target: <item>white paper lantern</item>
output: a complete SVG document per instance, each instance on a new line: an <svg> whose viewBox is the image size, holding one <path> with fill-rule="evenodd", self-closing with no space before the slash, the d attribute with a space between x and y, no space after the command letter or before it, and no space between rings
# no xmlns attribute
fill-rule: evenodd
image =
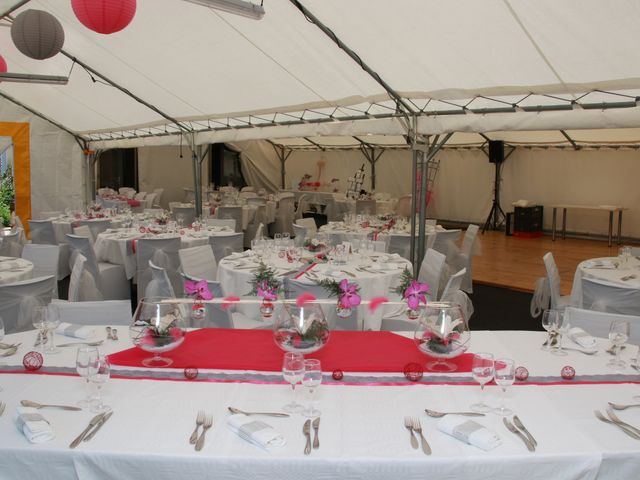
<svg viewBox="0 0 640 480"><path fill-rule="evenodd" d="M11 36L15 45L21 53L31 58L41 60L55 56L62 49L64 42L64 31L62 25L54 16L47 12L39 10L29 9L19 14L15 19L11 27Z"/></svg>

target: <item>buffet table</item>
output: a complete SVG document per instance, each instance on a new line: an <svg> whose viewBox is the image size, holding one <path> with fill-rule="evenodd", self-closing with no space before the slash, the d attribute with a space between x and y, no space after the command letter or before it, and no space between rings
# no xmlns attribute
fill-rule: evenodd
<svg viewBox="0 0 640 480"><path fill-rule="evenodd" d="M556 233L556 218L558 209L562 209L562 238L565 239L566 235L566 230L567 210L585 210L604 211L608 212L608 246L612 247L613 223L614 212L618 212L617 239L617 243L621 245L622 219L623 212L627 208L619 206L614 206L600 205L596 206L580 205L570 205L562 204L560 205L551 205L553 210L552 223L552 240L555 241Z"/></svg>
<svg viewBox="0 0 640 480"><path fill-rule="evenodd" d="M633 368L616 375L604 366L609 356L602 352L609 342L599 341L599 354L591 357L574 351L561 358L540 350L544 332L472 332L472 351L491 351L497 356L510 356L529 369L530 378L509 388L506 400L538 441L537 452L529 453L520 439L505 429L500 416L489 414L476 420L500 436L503 444L488 452L466 444L436 430L439 419L427 417L423 410L467 410L480 391L467 372L442 375L425 375L419 383L408 382L400 372L356 373L345 368L343 381L334 381L326 370L318 398L321 412L320 448L304 456L303 417L276 418L254 417L273 426L285 437L286 445L264 450L239 438L226 425L229 406L256 411L277 411L290 400L291 390L279 371L219 370L200 369L198 380L185 380L180 369L154 369L112 366L113 377L104 388L104 401L113 408L114 415L91 441L69 450L69 443L87 424L93 413L41 409L57 436L47 443L29 444L10 419L21 399L71 405L84 396L83 380L74 375L75 347L45 358L44 374L26 374L19 364L25 352L32 349L35 331L5 336L5 342L22 341L18 353L6 359L8 365L0 367L0 383L7 412L0 419L0 472L6 478L137 478L141 479L210 478L244 479L309 478L423 479L427 478L506 479L516 478L609 479L635 478L640 467L640 442L595 418L593 410L604 410L608 402L633 403L632 396L640 394L640 375ZM419 417L433 452L430 457L411 447L403 421L406 415ZM197 453L187 440L195 425L196 411L203 409L214 417L203 451ZM107 341L100 347L106 354L129 348L124 330L119 341ZM640 409L630 409L617 414L630 424L640 425ZM565 381L559 377L560 369L568 363L576 368L576 378ZM487 403L498 404L498 386L487 386ZM636 346L623 350L627 360L636 355ZM97 327L95 338L104 338L104 329ZM382 332L360 332L355 335L370 335ZM189 347L189 337L180 348ZM282 355L273 344L274 355Z"/></svg>

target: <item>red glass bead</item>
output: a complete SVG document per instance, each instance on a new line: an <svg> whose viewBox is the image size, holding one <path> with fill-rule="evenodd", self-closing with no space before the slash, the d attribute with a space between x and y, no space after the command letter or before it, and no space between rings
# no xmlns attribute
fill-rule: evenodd
<svg viewBox="0 0 640 480"><path fill-rule="evenodd" d="M335 370L334 370L332 374L332 378L337 381L342 380L344 375L342 370L337 369Z"/></svg>
<svg viewBox="0 0 640 480"><path fill-rule="evenodd" d="M424 371L423 367L419 363L412 362L405 365L404 370L404 375L409 381L416 382L422 379Z"/></svg>
<svg viewBox="0 0 640 480"><path fill-rule="evenodd" d="M43 356L39 352L31 351L24 355L23 360L23 365L26 370L33 371L39 370L43 364Z"/></svg>
<svg viewBox="0 0 640 480"><path fill-rule="evenodd" d="M515 372L515 376L516 380L521 381L525 381L529 378L529 373L527 369L523 366L520 366L516 368Z"/></svg>
<svg viewBox="0 0 640 480"><path fill-rule="evenodd" d="M186 379L191 380L196 379L198 376L198 369L194 367L188 367L184 369L184 375Z"/></svg>
<svg viewBox="0 0 640 480"><path fill-rule="evenodd" d="M564 366L561 371L561 377L566 380L572 380L575 376L576 373L574 368L571 366Z"/></svg>

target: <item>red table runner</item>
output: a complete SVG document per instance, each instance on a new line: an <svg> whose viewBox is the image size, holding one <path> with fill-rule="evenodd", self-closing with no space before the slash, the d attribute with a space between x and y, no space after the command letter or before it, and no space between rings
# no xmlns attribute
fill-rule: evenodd
<svg viewBox="0 0 640 480"><path fill-rule="evenodd" d="M283 352L275 343L272 332L267 330L202 329L187 333L185 340L179 348L161 355L173 359L172 368L182 368L193 367L207 369L281 371ZM432 359L419 351L413 340L390 332L370 332L336 331L331 333L330 339L323 349L305 357L320 359L324 372L338 369L348 372L402 372L407 364L413 362L423 365ZM153 355L138 348L132 348L108 356L113 365L140 367L143 359ZM458 372L470 372L473 354L465 354L450 361L458 365Z"/></svg>

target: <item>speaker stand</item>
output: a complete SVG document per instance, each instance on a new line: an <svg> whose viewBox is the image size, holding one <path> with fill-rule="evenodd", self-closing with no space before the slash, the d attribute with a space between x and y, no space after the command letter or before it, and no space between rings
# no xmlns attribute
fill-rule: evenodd
<svg viewBox="0 0 640 480"><path fill-rule="evenodd" d="M488 215L482 230L482 234L488 229L499 230L506 218L506 216L500 205L500 182L501 180L500 175L501 163L494 163L495 168L494 191L494 196L491 209Z"/></svg>

